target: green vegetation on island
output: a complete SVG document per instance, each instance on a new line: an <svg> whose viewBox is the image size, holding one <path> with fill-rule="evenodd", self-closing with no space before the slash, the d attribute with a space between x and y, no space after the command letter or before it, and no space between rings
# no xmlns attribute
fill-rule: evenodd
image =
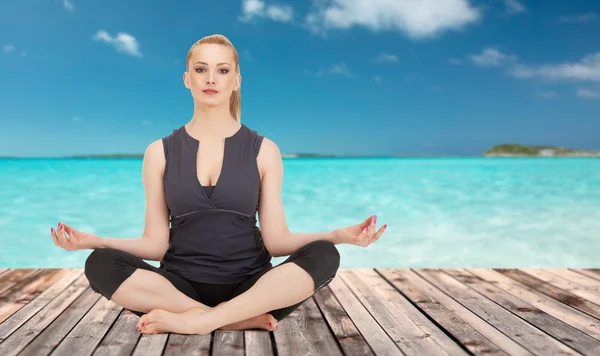
<svg viewBox="0 0 600 356"><path fill-rule="evenodd" d="M485 152L484 156L489 157L554 157L560 156L577 157L600 157L600 151L586 150L579 150L560 147L546 146L529 146L518 144L502 144L493 147Z"/></svg>

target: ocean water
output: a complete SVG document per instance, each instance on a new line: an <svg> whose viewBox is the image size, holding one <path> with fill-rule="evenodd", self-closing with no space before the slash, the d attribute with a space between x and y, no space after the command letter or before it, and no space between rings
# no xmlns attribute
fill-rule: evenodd
<svg viewBox="0 0 600 356"><path fill-rule="evenodd" d="M286 220L292 232L322 232L359 223L372 214L377 214L379 226L385 223L389 226L380 239L367 248L346 244L338 245L342 257L341 268L406 267L486 267L600 267L600 159L585 158L317 158L313 159L284 159L283 196ZM108 237L139 237L144 230L145 200L141 177L141 159L23 159L0 161L0 267L47 267L82 268L90 250L65 251L54 245L49 228L62 221L78 229ZM282 261L284 257L273 258L274 265Z"/></svg>

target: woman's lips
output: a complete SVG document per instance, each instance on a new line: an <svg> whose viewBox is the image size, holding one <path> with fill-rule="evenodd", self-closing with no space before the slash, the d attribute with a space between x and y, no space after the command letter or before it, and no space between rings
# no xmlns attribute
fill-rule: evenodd
<svg viewBox="0 0 600 356"><path fill-rule="evenodd" d="M214 95L214 94L218 93L218 91L211 89L206 89L208 90L203 90L203 92L209 95Z"/></svg>

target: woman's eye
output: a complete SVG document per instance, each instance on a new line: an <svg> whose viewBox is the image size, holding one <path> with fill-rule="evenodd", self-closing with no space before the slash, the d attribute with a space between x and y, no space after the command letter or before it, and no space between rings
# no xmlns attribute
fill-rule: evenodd
<svg viewBox="0 0 600 356"><path fill-rule="evenodd" d="M230 71L227 69L222 69L219 71L223 73L221 74L226 74ZM199 72L204 71L204 68L196 68L195 70L197 73L201 73Z"/></svg>

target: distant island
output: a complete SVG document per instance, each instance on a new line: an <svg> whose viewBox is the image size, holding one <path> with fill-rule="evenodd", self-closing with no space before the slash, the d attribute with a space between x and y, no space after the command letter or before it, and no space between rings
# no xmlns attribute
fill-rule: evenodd
<svg viewBox="0 0 600 356"><path fill-rule="evenodd" d="M600 150L579 150L560 147L546 146L529 146L518 144L499 144L484 152L483 155L455 155L433 154L403 154L372 156L368 155L332 154L304 153L281 153L282 158L385 158L424 158L428 157L433 158L445 157L449 158L458 157L528 157L600 157ZM114 154L97 154L75 155L60 157L52 157L50 158L77 159L112 159L116 158L123 159L143 159L144 153L134 153L130 154L122 153L116 153ZM0 159L18 159L23 157L9 156L0 156Z"/></svg>
<svg viewBox="0 0 600 356"><path fill-rule="evenodd" d="M600 157L600 150L579 150L560 147L546 146L528 146L517 144L502 144L493 147L484 153L484 157Z"/></svg>

